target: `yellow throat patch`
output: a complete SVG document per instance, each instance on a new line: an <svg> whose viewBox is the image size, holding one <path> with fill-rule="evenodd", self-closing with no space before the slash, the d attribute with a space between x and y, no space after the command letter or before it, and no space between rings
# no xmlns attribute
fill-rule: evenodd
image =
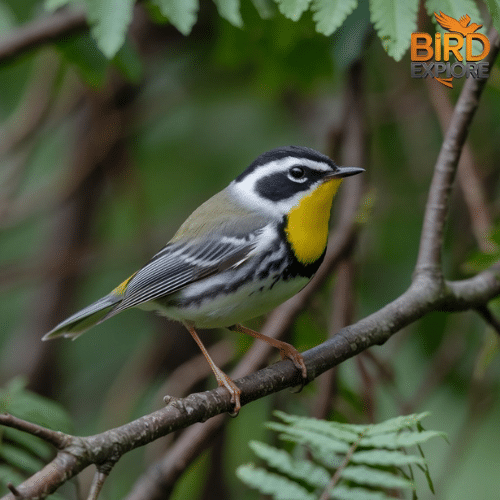
<svg viewBox="0 0 500 500"><path fill-rule="evenodd" d="M309 264L315 262L323 253L326 247L328 236L328 226L333 199L343 179L333 179L318 186L313 192L301 199L299 203L289 212L285 232L296 258L303 264Z"/></svg>

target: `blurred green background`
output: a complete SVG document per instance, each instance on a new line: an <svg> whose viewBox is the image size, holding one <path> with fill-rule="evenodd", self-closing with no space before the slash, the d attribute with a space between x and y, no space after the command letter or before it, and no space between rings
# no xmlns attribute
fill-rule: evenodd
<svg viewBox="0 0 500 500"><path fill-rule="evenodd" d="M221 18L214 4L202 1L197 22L189 36L181 35L151 4L136 7L128 39L110 65L88 33L75 33L0 65L0 386L4 386L16 376L24 376L29 388L58 402L69 413L68 431L81 435L102 432L160 407L166 383L176 368L198 352L189 335L175 324L141 311L128 311L96 327L76 341L39 342L43 334L68 315L107 293L144 263L169 240L179 225L199 204L224 187L262 151L286 144L306 145L331 154L341 150L349 69L353 63L360 64L366 152L365 196L374 203L351 258L355 271L353 321L379 309L409 287L417 253L426 197L442 137L438 113L454 104L464 82L457 81L451 91L436 83L410 79L409 53L399 63L389 57L373 31L366 2L361 2L333 36L318 34L310 11L296 23L282 15L270 1L268 18L263 19L252 2L241 2L242 29ZM379 421L403 413L431 410L425 427L448 432L449 444L436 440L424 448L436 489L436 499L496 498L500 489L500 361L497 337L474 312L457 314L433 313L395 335L389 342L342 364L337 370L329 417L353 423ZM259 499L235 478L237 465L253 460L247 440L270 438L262 425L276 408L292 413L310 414L319 393L317 380L299 394L281 393L245 406L237 419L230 420L216 441L184 474L172 498L209 499L215 490L218 498ZM483 193L492 229L498 216L500 137L500 76L498 63L494 66L469 135L474 172ZM473 229L484 214L471 211L459 186L455 187L443 255L448 280L470 276L465 263L480 249ZM335 274L289 333L299 351L321 342L327 337ZM105 486L103 499L123 498L150 462L165 452L166 438L129 454L117 464ZM41 3L34 0L0 2L1 34L41 15ZM226 369L236 364L251 342L227 331L203 334L209 344L226 337L235 352ZM202 390L216 386L212 375L191 390ZM435 27L424 13L420 28L432 33ZM67 484L61 492L65 498L74 498L76 488ZM419 498L432 498L422 478ZM82 474L83 489L92 474ZM260 327L263 318L248 326Z"/></svg>

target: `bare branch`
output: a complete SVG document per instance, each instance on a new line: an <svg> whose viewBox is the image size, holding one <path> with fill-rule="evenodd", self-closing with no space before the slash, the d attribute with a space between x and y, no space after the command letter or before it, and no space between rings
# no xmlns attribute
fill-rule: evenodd
<svg viewBox="0 0 500 500"><path fill-rule="evenodd" d="M94 475L91 486L89 492L87 500L97 500L104 484L104 483L108 477L112 467L113 467L113 464L109 464L106 468L102 467L103 466L98 467Z"/></svg>
<svg viewBox="0 0 500 500"><path fill-rule="evenodd" d="M60 39L65 35L83 30L87 28L87 23L85 13L81 10L62 10L44 18L37 19L18 28L13 29L11 33L6 35L0 42L0 63L7 61L16 57L22 53L50 42Z"/></svg>
<svg viewBox="0 0 500 500"><path fill-rule="evenodd" d="M417 262L414 274L414 279L421 275L428 276L441 281L443 280L441 265L441 251L449 198L462 148L466 138L471 121L477 108L478 102L487 80L468 78L465 83L455 108L437 160L426 206ZM496 30L492 29L489 34L491 49L485 61L490 63L490 68L498 53L499 45L499 39Z"/></svg>
<svg viewBox="0 0 500 500"><path fill-rule="evenodd" d="M23 431L39 437L56 447L59 450L64 448L71 443L72 437L59 431L55 431L33 423L25 421L7 413L2 413L0 416L0 424L9 427Z"/></svg>

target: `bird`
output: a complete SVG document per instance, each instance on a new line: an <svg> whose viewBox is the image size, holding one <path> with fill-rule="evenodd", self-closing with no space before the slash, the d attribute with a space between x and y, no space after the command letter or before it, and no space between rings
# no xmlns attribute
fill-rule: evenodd
<svg viewBox="0 0 500 500"><path fill-rule="evenodd" d="M363 172L363 168L338 166L327 156L311 148L299 146L286 146L273 149L260 155L224 189L199 206L183 223L170 241L142 267L105 296L64 320L43 336L42 341L62 336L74 339L92 327L131 307L155 311L184 325L204 354L219 384L228 389L235 416L241 408L241 391L232 379L214 363L197 333L198 328L224 328L253 336L279 349L282 359L289 358L307 381L307 370L302 356L291 344L268 337L242 325L244 321L264 314L300 291L310 281L322 262L326 251L330 214L333 200L343 178Z"/></svg>
<svg viewBox="0 0 500 500"><path fill-rule="evenodd" d="M459 33L465 37L468 33L469 34L473 33L483 26L475 23L469 24L471 20L470 15L465 15L461 17L458 21L452 17L445 14L443 14L440 10L440 14L434 13L436 19L441 26L445 29L451 32L455 32Z"/></svg>

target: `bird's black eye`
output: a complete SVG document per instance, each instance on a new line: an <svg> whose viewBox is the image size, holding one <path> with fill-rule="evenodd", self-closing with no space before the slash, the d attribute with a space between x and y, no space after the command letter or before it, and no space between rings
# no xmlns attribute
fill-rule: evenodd
<svg viewBox="0 0 500 500"><path fill-rule="evenodd" d="M295 166L289 169L289 177L293 180L299 180L297 181L305 180L305 171L303 167L297 166Z"/></svg>

